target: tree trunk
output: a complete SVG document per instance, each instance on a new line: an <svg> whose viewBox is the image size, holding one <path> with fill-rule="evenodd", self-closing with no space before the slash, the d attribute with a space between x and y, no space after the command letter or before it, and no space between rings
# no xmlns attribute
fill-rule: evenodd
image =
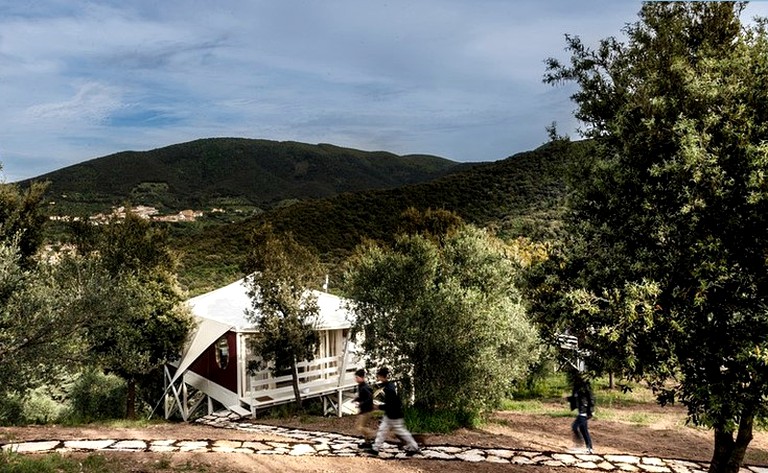
<svg viewBox="0 0 768 473"><path fill-rule="evenodd" d="M136 400L136 380L132 378L127 381L126 417L132 420L136 418L136 412L135 408Z"/></svg>
<svg viewBox="0 0 768 473"><path fill-rule="evenodd" d="M609 373L609 389L613 390L615 386L614 383L614 376L612 371L610 372Z"/></svg>
<svg viewBox="0 0 768 473"><path fill-rule="evenodd" d="M709 473L738 473L746 452L748 446L753 437L753 428L754 414L743 414L738 429L737 435L734 440L733 433L725 431L722 426L715 426L715 441L713 457L710 464Z"/></svg>
<svg viewBox="0 0 768 473"><path fill-rule="evenodd" d="M298 408L301 409L301 405L302 401L299 386L299 379L297 363L295 358L292 365L292 381L295 398Z"/></svg>

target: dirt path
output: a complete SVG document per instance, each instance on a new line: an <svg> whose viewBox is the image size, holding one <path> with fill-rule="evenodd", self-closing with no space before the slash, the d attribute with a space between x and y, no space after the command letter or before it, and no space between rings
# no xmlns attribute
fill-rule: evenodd
<svg viewBox="0 0 768 473"><path fill-rule="evenodd" d="M635 471L653 473L697 473L704 470L711 455L711 432L690 428L668 418L643 426L623 422L594 420L589 426L596 446L596 455L573 454L568 452L570 419L540 415L501 412L483 429L458 431L448 435L424 436L422 455L407 458L393 443L379 459L358 450L353 417L331 418L261 419L258 426L249 421L236 421L215 417L207 419L210 425L199 423L159 423L140 429L40 426L0 428L0 442L8 449L31 452L59 451L73 456L103 454L122 459L136 466L129 471L171 472L179 469L233 473L257 471L346 471L386 473L425 472L457 473L469 470L483 472L520 471L525 473L604 471ZM766 473L768 462L768 438L764 432L757 432L745 461L753 473Z"/></svg>

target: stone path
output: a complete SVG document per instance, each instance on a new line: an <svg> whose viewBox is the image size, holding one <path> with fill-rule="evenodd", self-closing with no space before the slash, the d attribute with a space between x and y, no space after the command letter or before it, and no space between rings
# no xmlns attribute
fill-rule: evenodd
<svg viewBox="0 0 768 473"><path fill-rule="evenodd" d="M367 451L357 448L361 438L340 434L245 423L240 423L237 419L215 414L201 418L198 422L220 428L234 429L284 438L289 440L283 441L182 440L151 440L117 439L50 441L31 441L1 445L2 450L23 453L122 451L167 453L172 452L203 452L240 453L264 455L319 456L354 457L371 456ZM629 455L546 452L499 448L486 448L430 445L422 449L421 453L408 458L404 451L391 444L386 444L377 458L390 459L416 458L523 465L539 465L553 467L568 467L602 471L656 473L706 473L709 463ZM768 473L768 467L748 466L743 469L746 473Z"/></svg>

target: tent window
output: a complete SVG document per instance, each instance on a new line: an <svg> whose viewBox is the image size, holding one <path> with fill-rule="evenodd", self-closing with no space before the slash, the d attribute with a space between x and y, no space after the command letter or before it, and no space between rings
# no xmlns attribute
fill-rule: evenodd
<svg viewBox="0 0 768 473"><path fill-rule="evenodd" d="M226 369L229 359L229 343L226 335L217 341L215 345L215 357L217 365L222 369Z"/></svg>

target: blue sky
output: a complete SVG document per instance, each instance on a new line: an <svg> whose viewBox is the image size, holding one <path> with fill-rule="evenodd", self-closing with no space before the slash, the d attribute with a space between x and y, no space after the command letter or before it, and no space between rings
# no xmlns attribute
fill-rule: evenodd
<svg viewBox="0 0 768 473"><path fill-rule="evenodd" d="M541 82L546 57L565 58L563 34L577 34L592 45L605 36L618 35L626 23L635 21L641 2L608 0L166 0L158 1L0 0L0 162L3 166L1 178L9 182L35 176L82 161L125 150L141 151L206 137L243 137L333 144L365 150L433 154L457 161L495 161L546 142L545 127L555 120L561 133L576 134L568 88L547 86ZM767 15L768 1L749 5L747 15Z"/></svg>

